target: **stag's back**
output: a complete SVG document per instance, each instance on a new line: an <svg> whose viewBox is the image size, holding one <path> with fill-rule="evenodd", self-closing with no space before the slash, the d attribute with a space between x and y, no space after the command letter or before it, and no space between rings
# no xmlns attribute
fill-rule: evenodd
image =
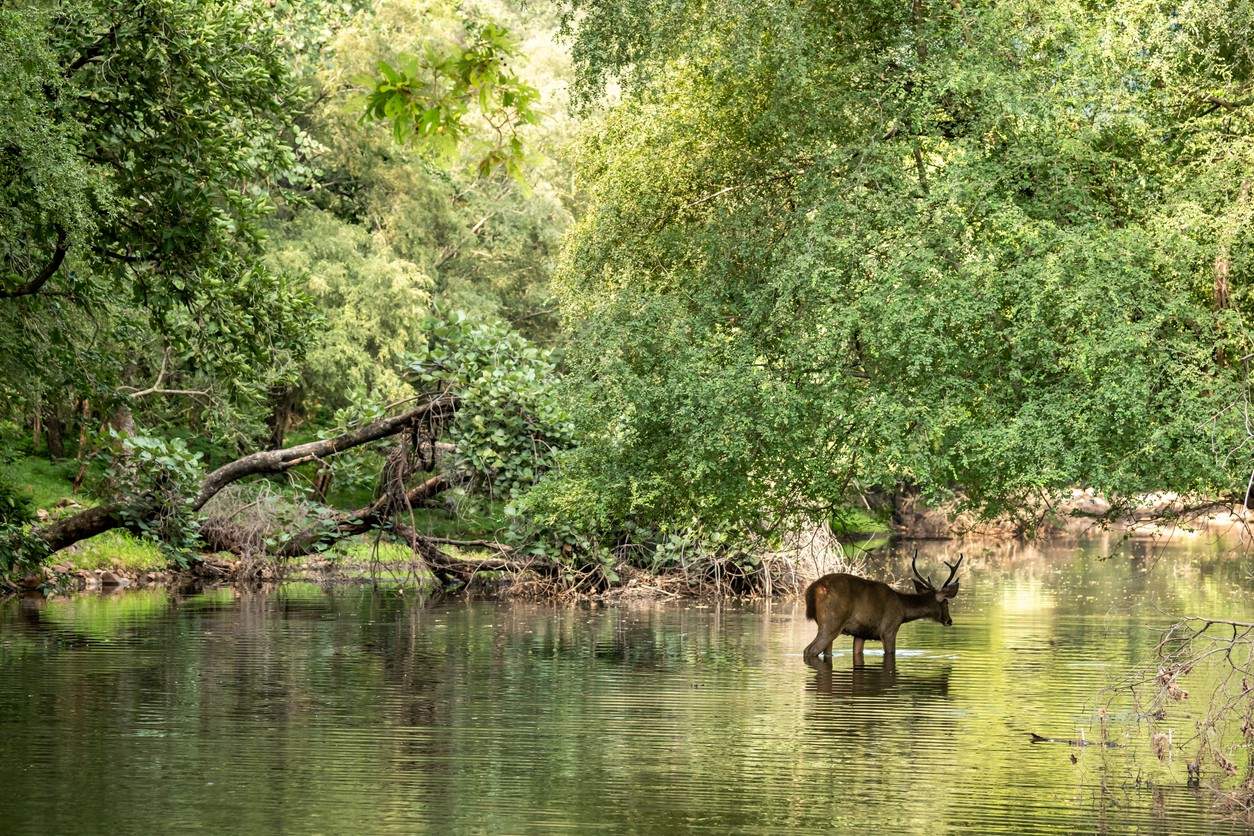
<svg viewBox="0 0 1254 836"><path fill-rule="evenodd" d="M904 615L901 594L884 583L845 573L837 573L823 576L810 585L805 592L806 617L822 626L842 624L846 633L864 638L880 638L880 626L895 620L898 624Z"/></svg>

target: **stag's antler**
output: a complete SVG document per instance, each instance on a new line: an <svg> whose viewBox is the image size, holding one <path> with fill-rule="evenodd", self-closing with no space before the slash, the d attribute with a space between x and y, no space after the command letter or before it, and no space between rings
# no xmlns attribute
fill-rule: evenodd
<svg viewBox="0 0 1254 836"><path fill-rule="evenodd" d="M935 589L935 587L930 579L930 576L924 576L918 571L916 563L918 554L916 546L912 560L912 571L917 580L925 585L930 589Z"/></svg>
<svg viewBox="0 0 1254 836"><path fill-rule="evenodd" d="M953 564L943 561L950 570L950 574L942 586L942 588L949 586L954 579L964 559L964 554L960 553L959 560Z"/></svg>

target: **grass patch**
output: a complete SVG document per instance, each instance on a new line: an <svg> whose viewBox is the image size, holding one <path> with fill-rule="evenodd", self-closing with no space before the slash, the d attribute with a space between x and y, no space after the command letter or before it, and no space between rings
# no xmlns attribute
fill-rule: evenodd
<svg viewBox="0 0 1254 836"><path fill-rule="evenodd" d="M335 551L338 558L346 562L357 563L367 563L374 559L374 545L373 540L357 540L359 541L340 545ZM413 558L411 549L403 544L383 541L379 543L377 560L383 564L404 564L410 562Z"/></svg>
<svg viewBox="0 0 1254 836"><path fill-rule="evenodd" d="M496 532L506 527L503 501L493 501L478 510L460 509L456 514L441 507L419 508L413 509L413 527L417 531L428 536L455 539L495 539ZM408 523L407 514L402 517Z"/></svg>
<svg viewBox="0 0 1254 836"><path fill-rule="evenodd" d="M851 506L837 510L830 519L830 525L834 534L838 536L846 536L852 534L859 534L885 532L890 530L886 515L876 514L865 509Z"/></svg>
<svg viewBox="0 0 1254 836"><path fill-rule="evenodd" d="M51 462L41 457L21 457L0 467L9 479L23 489L33 500L37 508L49 509L63 498L72 497L84 504L93 504L81 495L75 495L72 489L72 481L78 466L72 461Z"/></svg>
<svg viewBox="0 0 1254 836"><path fill-rule="evenodd" d="M366 563L371 561L374 547L373 539L364 537L340 545L333 551L333 555L340 560L351 563ZM385 564L406 564L414 560L409 546L401 543L382 541L378 547L378 562ZM497 556L495 552L478 549L465 549L452 546L440 546L443 552L454 559L472 561L485 557Z"/></svg>
<svg viewBox="0 0 1254 836"><path fill-rule="evenodd" d="M157 571L165 568L169 563L156 544L123 531L109 531L85 541L60 557L68 557L67 562L77 570L109 569L136 572Z"/></svg>

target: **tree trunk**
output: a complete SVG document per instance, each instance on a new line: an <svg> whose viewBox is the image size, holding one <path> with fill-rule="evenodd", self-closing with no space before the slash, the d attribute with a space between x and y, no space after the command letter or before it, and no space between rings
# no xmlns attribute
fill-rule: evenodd
<svg viewBox="0 0 1254 836"><path fill-rule="evenodd" d="M32 433L32 451L37 452L42 444L43 428L42 405L42 395L38 393L35 397Z"/></svg>
<svg viewBox="0 0 1254 836"><path fill-rule="evenodd" d="M38 293L44 286L58 271L64 260L69 248L68 234L64 228L56 226L57 238L52 254L40 272L24 283L12 288L0 287L0 299L11 299Z"/></svg>
<svg viewBox="0 0 1254 836"><path fill-rule="evenodd" d="M313 499L320 504L325 504L333 478L334 472L328 463L324 462L320 464L315 478L312 490Z"/></svg>
<svg viewBox="0 0 1254 836"><path fill-rule="evenodd" d="M87 509L62 520L41 527L34 533L47 545L49 552L56 552L73 544L113 529L126 526L127 522L124 516L124 507L120 504L115 503Z"/></svg>
<svg viewBox="0 0 1254 836"><path fill-rule="evenodd" d="M1220 234L1215 258L1212 266L1213 278L1213 303L1215 311L1221 316L1231 305L1230 275L1232 266L1232 244L1238 230L1244 229L1248 223L1252 181L1247 178L1242 181L1235 206L1232 213L1235 217ZM1217 345L1214 351L1215 364L1222 366L1228 365L1228 359L1222 347Z"/></svg>
<svg viewBox="0 0 1254 836"><path fill-rule="evenodd" d="M90 403L89 399L83 399L81 406L78 448L77 452L78 464L78 469L72 484L72 492L78 493L85 478L88 466L87 433L88 422L90 417Z"/></svg>
<svg viewBox="0 0 1254 836"><path fill-rule="evenodd" d="M135 422L131 408L126 403L122 403L115 409L114 413L109 422L109 426L117 432L120 436L125 437L133 436L135 433Z"/></svg>
<svg viewBox="0 0 1254 836"><path fill-rule="evenodd" d="M215 495L232 482L251 475L280 473L300 465L387 437L424 422L433 416L450 416L457 406L455 398L439 397L402 414L377 420L336 437L283 449L254 453L216 469L205 477L193 504L193 510L199 510ZM128 517L132 520L145 517L161 509L129 508L113 503L84 511L62 520L38 528L32 533L47 544L51 553L105 531L126 525ZM427 500L420 487L412 490L415 505ZM434 488L433 480L427 480L427 491Z"/></svg>
<svg viewBox="0 0 1254 836"><path fill-rule="evenodd" d="M296 403L296 388L290 387L276 387L270 391L271 411L267 422L270 432L270 449L278 449L282 447L287 433L290 428Z"/></svg>
<svg viewBox="0 0 1254 836"><path fill-rule="evenodd" d="M65 423L58 410L54 409L48 413L45 422L45 432L47 443L47 451L50 458L56 459L65 457L64 435L65 429Z"/></svg>

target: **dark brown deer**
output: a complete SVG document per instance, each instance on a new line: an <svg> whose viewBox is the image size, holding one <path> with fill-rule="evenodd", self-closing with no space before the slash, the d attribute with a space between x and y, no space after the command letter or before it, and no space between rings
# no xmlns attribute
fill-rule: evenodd
<svg viewBox="0 0 1254 836"><path fill-rule="evenodd" d="M841 634L853 636L854 666L863 665L863 646L867 639L883 642L885 667L894 664L897 632L903 623L928 618L947 626L952 626L948 602L958 594L959 582L955 579L964 556L954 564L944 563L950 570L949 576L939 588L917 570L917 549L912 562L915 593L900 592L884 583L844 573L826 575L810 585L805 593L807 619L816 621L818 629L816 637L803 652L807 663L824 655L830 660L833 640Z"/></svg>

